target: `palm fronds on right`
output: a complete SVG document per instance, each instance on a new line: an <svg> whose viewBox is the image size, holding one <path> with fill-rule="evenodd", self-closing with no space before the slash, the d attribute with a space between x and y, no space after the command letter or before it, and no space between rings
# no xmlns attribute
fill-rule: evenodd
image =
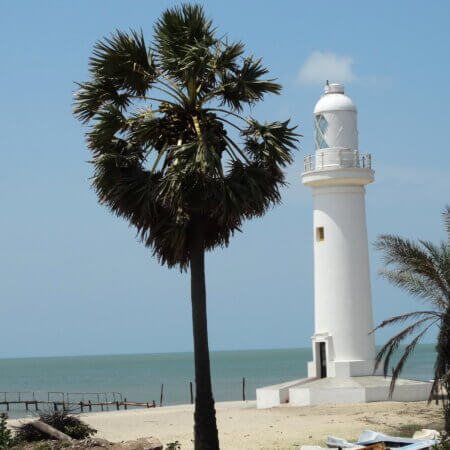
<svg viewBox="0 0 450 450"><path fill-rule="evenodd" d="M394 391L396 381L400 375L406 362L413 352L416 346L427 332L434 326L438 326L437 355L435 366L434 381L430 395L430 399L439 393L440 385L448 389L450 385L449 371L450 367L450 207L446 207L444 218L449 239L436 245L428 241L420 240L416 242L393 235L383 235L378 237L374 247L383 253L385 268L380 272L389 282L429 305L430 309L395 316L382 322L375 330L394 324L398 324L413 320L407 327L388 340L379 351L376 358L376 368L383 363L383 373L387 376L394 356L401 344L406 344L399 359L393 367L390 394Z"/></svg>

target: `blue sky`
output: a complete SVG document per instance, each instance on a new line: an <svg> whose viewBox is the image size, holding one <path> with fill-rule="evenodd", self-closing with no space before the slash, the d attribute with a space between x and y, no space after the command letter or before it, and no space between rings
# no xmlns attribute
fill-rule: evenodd
<svg viewBox="0 0 450 450"><path fill-rule="evenodd" d="M300 183L303 156L313 152L312 111L325 79L344 82L359 111L360 151L371 152L377 181L366 189L369 240L373 242L379 233L397 233L410 238L444 239L441 212L450 199L448 128L450 95L449 82L450 62L448 58L450 3L446 1L311 2L295 1L270 2L206 1L204 5L221 33L246 43L248 52L261 57L284 88L281 96L269 97L251 113L260 120L293 119L303 136L295 164L288 170L289 187L283 193L283 203L261 219L247 223L226 250L219 249L207 256L207 281L211 348L215 350L300 347L309 345L313 329L312 193ZM0 318L1 334L0 357L184 351L192 350L188 275L162 267L136 239L134 231L98 204L88 181L91 171L81 125L70 115L74 82L87 80L87 60L95 42L116 29L141 28L150 40L154 21L173 1L28 1L0 2L0 48L1 52L0 143ZM380 266L379 256L371 248L371 262L375 322L419 305L375 275ZM381 344L391 332L377 333L376 341Z"/></svg>

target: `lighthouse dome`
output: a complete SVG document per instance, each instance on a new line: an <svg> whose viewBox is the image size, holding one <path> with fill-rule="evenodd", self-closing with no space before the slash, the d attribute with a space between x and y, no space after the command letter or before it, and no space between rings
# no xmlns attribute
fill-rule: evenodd
<svg viewBox="0 0 450 450"><path fill-rule="evenodd" d="M352 111L356 112L356 107L351 98L344 94L344 85L336 83L326 84L324 90L324 94L319 100L316 105L314 109L314 114L329 111Z"/></svg>
<svg viewBox="0 0 450 450"><path fill-rule="evenodd" d="M324 89L324 94L317 103L314 109L315 135L315 144L316 150L329 149L340 149L357 150L358 146L357 115L356 107L351 98L344 94L344 85L336 83L327 83Z"/></svg>

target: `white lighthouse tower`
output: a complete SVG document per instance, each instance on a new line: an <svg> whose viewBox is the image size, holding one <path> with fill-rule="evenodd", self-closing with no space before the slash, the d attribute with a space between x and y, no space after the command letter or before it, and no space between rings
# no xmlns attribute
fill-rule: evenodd
<svg viewBox="0 0 450 450"><path fill-rule="evenodd" d="M365 185L374 181L370 154L359 155L358 148L357 113L353 102L344 92L344 87L339 84L327 84L323 95L315 106L314 113L316 155L305 157L305 171L302 175L303 184L312 188L314 203L314 256L315 332L313 336L313 360L308 366L308 377L353 377L373 374L375 353L374 336L370 333L373 329L372 309L365 207Z"/></svg>
<svg viewBox="0 0 450 450"><path fill-rule="evenodd" d="M427 400L432 383L402 379L397 380L393 398L388 397L391 379L374 373L375 357L371 292L365 202L365 186L373 182L374 178L370 154L360 154L358 148L357 113L355 103L345 94L343 85L327 82L324 93L314 108L314 128L315 154L306 156L302 183L312 189L314 203L313 220L314 262L314 294L315 316L312 344L313 360L308 363L308 377L272 386L257 389L257 408L273 407L285 403L300 406L338 403L382 401L390 399L398 401Z"/></svg>

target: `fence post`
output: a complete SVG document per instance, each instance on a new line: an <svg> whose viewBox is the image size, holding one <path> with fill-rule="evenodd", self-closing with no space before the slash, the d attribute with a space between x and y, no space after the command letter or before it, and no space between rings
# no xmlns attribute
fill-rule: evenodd
<svg viewBox="0 0 450 450"><path fill-rule="evenodd" d="M127 400L128 399L124 398L124 407L126 411L127 409Z"/></svg>
<svg viewBox="0 0 450 450"><path fill-rule="evenodd" d="M245 384L246 382L245 377L243 377L242 382L242 397L244 402L246 398L245 395Z"/></svg>
<svg viewBox="0 0 450 450"><path fill-rule="evenodd" d="M190 396L191 404L195 403L194 402L193 391L193 384L191 380L190 382Z"/></svg>
<svg viewBox="0 0 450 450"><path fill-rule="evenodd" d="M160 407L162 406L163 402L163 398L164 384L161 385L160 400Z"/></svg>

